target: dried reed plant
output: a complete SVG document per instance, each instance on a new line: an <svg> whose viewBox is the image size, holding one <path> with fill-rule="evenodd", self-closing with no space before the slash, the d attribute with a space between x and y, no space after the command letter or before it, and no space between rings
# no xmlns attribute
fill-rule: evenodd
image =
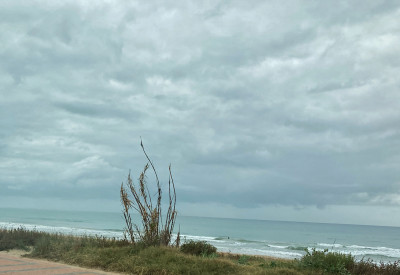
<svg viewBox="0 0 400 275"><path fill-rule="evenodd" d="M134 244L139 242L147 246L171 245L171 239L177 215L176 206L176 192L170 164L169 167L168 196L169 196L168 207L165 218L165 223L163 223L161 207L162 199L162 191L157 173L152 161L147 154L141 140L141 147L148 161L138 179L138 185L134 184L129 171L127 182L125 188L124 183L121 184L120 195L123 208L123 214L126 225L124 233L124 238ZM150 165L155 175L157 192L154 196L150 194L146 178L146 173ZM133 223L130 213L131 209L135 210L141 216L141 229L137 223ZM178 232L174 245L179 246L180 240L180 232ZM155 206L151 197L156 197Z"/></svg>

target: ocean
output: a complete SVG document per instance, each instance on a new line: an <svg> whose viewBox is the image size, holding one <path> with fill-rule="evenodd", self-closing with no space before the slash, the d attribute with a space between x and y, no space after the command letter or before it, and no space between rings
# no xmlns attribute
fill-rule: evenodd
<svg viewBox="0 0 400 275"><path fill-rule="evenodd" d="M329 249L331 251L350 253L358 259L371 259L375 261L392 262L400 259L400 227L356 225L298 222L217 218L178 216L175 229L180 229L182 240L203 240L217 247L218 251L244 254L261 255L292 259L302 257L305 253L305 249L315 248L319 250ZM121 213L81 212L26 209L0 209L0 228L13 228L24 227L25 229L79 235L99 235L109 237L121 238L124 226L124 221ZM134 220L139 217L133 216Z"/></svg>

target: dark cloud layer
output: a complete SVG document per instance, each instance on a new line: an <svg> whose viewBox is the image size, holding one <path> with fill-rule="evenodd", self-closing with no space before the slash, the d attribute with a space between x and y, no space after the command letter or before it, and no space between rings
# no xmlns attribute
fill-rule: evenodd
<svg viewBox="0 0 400 275"><path fill-rule="evenodd" d="M218 203L239 208L253 208L277 205L296 207L316 206L322 209L328 205L400 206L400 177L398 171L400 163L400 55L398 48L400 41L400 5L395 1L294 1L285 4L279 1L221 1L199 2L159 1L75 1L37 1L0 3L0 197L21 197L83 200L96 198L118 202L118 187L130 168L138 174L145 161L139 146L141 136L159 168L165 170L169 162L173 163L180 203Z"/></svg>

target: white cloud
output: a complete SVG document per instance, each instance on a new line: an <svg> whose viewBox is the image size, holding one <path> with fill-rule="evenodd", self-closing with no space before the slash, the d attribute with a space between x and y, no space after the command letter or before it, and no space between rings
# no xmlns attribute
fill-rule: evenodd
<svg viewBox="0 0 400 275"><path fill-rule="evenodd" d="M212 203L225 205L226 214L231 207L246 209L276 205L288 207L343 205L399 205L396 195L400 193L398 170L400 107L399 80L400 56L397 49L400 40L398 20L400 7L396 1L380 3L364 1L345 3L295 1L289 6L277 1L262 2L224 1L181 3L174 1L118 1L37 1L33 2L15 1L1 4L0 15L0 99L0 196L30 196L34 199L54 197L75 200L97 197L102 200L118 201L118 187L130 168L137 174L146 161L139 148L140 135L159 169L166 168L171 161L176 172L179 199L184 203Z"/></svg>

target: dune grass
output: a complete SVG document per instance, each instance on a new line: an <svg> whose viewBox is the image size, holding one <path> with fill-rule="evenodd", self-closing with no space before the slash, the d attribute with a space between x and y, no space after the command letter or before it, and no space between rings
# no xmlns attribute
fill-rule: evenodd
<svg viewBox="0 0 400 275"><path fill-rule="evenodd" d="M23 249L27 251L26 257L41 258L80 266L130 274L289 274L294 275L311 274L400 274L399 262L387 265L377 264L370 261L355 262L351 256L338 253L324 252L312 250L300 260L290 260L224 253L215 253L209 245L201 242L188 244L185 249L165 246L148 246L139 242L133 245L125 240L112 239L95 236L71 236L26 230L22 228L10 230L0 228L0 250Z"/></svg>

